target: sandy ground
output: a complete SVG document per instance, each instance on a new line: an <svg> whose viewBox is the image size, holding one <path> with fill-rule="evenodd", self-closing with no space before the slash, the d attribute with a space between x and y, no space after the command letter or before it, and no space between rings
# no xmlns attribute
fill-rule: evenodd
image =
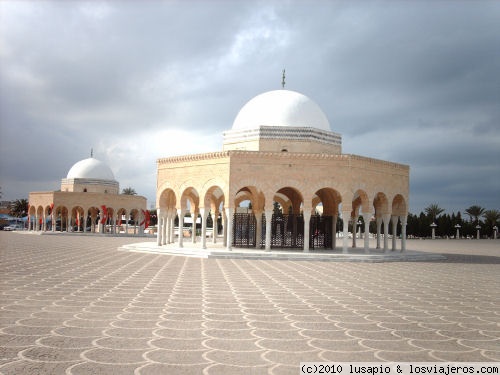
<svg viewBox="0 0 500 375"><path fill-rule="evenodd" d="M474 255L495 256L500 257L500 240L473 240L435 239L437 240L426 239L422 240L418 239L409 239L407 242L407 248L413 250L439 253L446 254L463 254Z"/></svg>

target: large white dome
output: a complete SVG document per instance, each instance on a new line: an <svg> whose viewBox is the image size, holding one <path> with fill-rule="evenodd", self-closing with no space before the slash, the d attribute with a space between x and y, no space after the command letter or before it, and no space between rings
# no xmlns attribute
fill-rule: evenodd
<svg viewBox="0 0 500 375"><path fill-rule="evenodd" d="M88 179L111 180L115 180L114 175L110 168L104 163L96 159L91 157L80 161L73 165L69 171L67 175L67 179Z"/></svg>
<svg viewBox="0 0 500 375"><path fill-rule="evenodd" d="M310 127L326 131L331 131L329 121L321 109L316 103L306 96L297 92L283 89L266 92L255 97L245 104L239 112L233 123L232 130L253 129L262 126Z"/></svg>

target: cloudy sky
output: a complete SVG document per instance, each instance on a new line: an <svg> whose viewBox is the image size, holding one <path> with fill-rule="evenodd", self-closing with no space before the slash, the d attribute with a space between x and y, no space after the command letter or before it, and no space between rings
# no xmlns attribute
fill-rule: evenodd
<svg viewBox="0 0 500 375"><path fill-rule="evenodd" d="M129 186L148 198L148 206L155 203L156 159L161 157L222 150L222 131L230 129L239 109L256 94L281 87L281 71L287 69L287 88L301 92L316 101L328 117L332 130L343 135L343 151L411 165L410 211L417 213L433 202L452 213L476 204L491 209L500 209L500 1L249 1L4 1L0 3L0 184L4 200L27 198L29 191L57 190L73 163L93 155L110 166L122 188Z"/></svg>

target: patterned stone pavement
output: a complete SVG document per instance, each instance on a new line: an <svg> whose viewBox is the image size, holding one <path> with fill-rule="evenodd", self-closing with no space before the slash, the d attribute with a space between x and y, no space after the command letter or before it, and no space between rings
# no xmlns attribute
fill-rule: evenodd
<svg viewBox="0 0 500 375"><path fill-rule="evenodd" d="M297 373L300 361L500 361L500 248L489 257L464 254L451 255L448 261L430 262L357 263L229 259L209 259L116 251L118 246L145 239L79 236L27 235L16 233L0 233L0 374L284 374Z"/></svg>

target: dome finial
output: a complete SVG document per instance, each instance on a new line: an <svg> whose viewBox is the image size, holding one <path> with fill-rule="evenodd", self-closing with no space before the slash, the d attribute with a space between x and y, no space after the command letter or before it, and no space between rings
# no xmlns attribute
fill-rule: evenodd
<svg viewBox="0 0 500 375"><path fill-rule="evenodd" d="M90 157L93 158L93 148L91 148L91 150Z"/></svg>
<svg viewBox="0 0 500 375"><path fill-rule="evenodd" d="M282 74L282 82L281 82L283 90L285 87L285 69L283 69Z"/></svg>

